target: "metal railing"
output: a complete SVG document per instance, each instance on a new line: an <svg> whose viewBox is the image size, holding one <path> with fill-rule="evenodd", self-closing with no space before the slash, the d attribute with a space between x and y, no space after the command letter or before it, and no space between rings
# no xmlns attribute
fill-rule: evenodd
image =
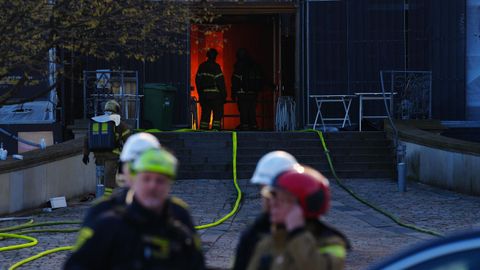
<svg viewBox="0 0 480 270"><path fill-rule="evenodd" d="M385 107L393 134L394 149L397 163L397 169L398 187L400 192L406 192L406 179L407 175L406 162L406 145L399 142L398 134L398 130L393 120L398 119L406 120L413 119L431 119L432 112L431 108L432 92L432 71L400 71L390 70L388 71L380 71L380 79L382 91L384 98L384 103ZM396 93L395 101L392 100L393 106L388 106L385 96L389 95L393 97L393 93Z"/></svg>
<svg viewBox="0 0 480 270"><path fill-rule="evenodd" d="M138 71L122 71L100 70L96 70L94 71L83 71L83 88L84 108L83 115L84 119L102 114L104 105L108 100L115 99L121 105L121 115L124 120L137 128L140 126L140 98L143 96L139 95Z"/></svg>

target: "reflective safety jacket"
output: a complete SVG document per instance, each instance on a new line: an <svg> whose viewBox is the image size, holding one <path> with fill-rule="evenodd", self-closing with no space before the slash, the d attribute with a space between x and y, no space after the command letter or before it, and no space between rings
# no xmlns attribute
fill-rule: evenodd
<svg viewBox="0 0 480 270"><path fill-rule="evenodd" d="M347 239L341 233L334 229L317 220L308 220L305 228L298 229L289 233L283 228L277 228L270 234L259 241L255 248L254 255L250 261L247 269L252 270L268 269L285 270L305 270L316 269L335 270L344 269L346 253L349 246Z"/></svg>
<svg viewBox="0 0 480 270"><path fill-rule="evenodd" d="M207 60L200 65L197 72L195 80L200 100L201 101L204 99L220 99L225 101L226 97L226 90L224 77L221 68L219 64L211 60Z"/></svg>
<svg viewBox="0 0 480 270"><path fill-rule="evenodd" d="M143 207L135 200L127 206L107 213L99 217L90 227L84 227L80 230L74 252L66 262L64 269L179 269L205 269L203 256L200 248L201 242L195 231L189 214L182 202L172 197L166 203L161 215L154 213Z"/></svg>

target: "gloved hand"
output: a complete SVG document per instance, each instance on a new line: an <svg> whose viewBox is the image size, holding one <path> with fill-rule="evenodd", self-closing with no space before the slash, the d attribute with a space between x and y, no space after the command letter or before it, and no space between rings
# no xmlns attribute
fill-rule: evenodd
<svg viewBox="0 0 480 270"><path fill-rule="evenodd" d="M89 159L89 155L84 155L82 161L86 166L88 164L90 160Z"/></svg>

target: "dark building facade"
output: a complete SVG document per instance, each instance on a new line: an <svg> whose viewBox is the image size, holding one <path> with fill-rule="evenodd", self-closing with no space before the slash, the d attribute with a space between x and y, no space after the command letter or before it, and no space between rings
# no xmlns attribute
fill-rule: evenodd
<svg viewBox="0 0 480 270"><path fill-rule="evenodd" d="M472 83L467 88L467 76L471 77L470 82L479 76L474 73L478 44L478 18L473 10L477 10L480 5L477 0L340 0L335 1L271 1L215 2L215 8L222 16L216 23L228 26L222 37L223 43L219 45L221 64L224 70L228 88L236 49L246 47L263 67L266 82L257 113L259 124L265 129L273 129L275 101L279 95L289 95L295 97L297 109L296 120L299 128L312 125L315 117L316 105L309 95L330 94L352 94L358 92L381 92L380 70L432 71L431 118L445 120L480 120L474 112L480 99L478 84ZM174 123L176 127L185 127L191 124L189 109L190 96L196 93L190 89L195 86L192 79L198 65L203 59L204 50L213 46L205 36L199 37L192 26L189 39L185 39L185 46L190 51L190 55L165 55L153 63L143 63L128 61L117 63L122 69L139 70L140 84L160 82L172 84L178 89L174 111ZM227 103L225 122L229 130L237 123L226 118L239 118L234 104ZM90 60L86 65L90 70L109 68L108 64ZM353 121L357 118L357 105L354 100L350 113ZM370 106L372 111L384 109L381 104ZM333 114L341 108L332 108Z"/></svg>
<svg viewBox="0 0 480 270"><path fill-rule="evenodd" d="M429 0L392 0L366 1L345 0L347 1L317 1L305 2L302 10L306 19L305 23L307 30L307 56L303 64L305 68L304 77L307 84L303 86L308 94L352 94L356 92L381 92L379 74L380 70L432 71L432 117L436 119L449 120L466 120L465 64L466 54L466 2L450 0L433 1ZM307 119L311 124L313 104L311 100L307 107L303 109Z"/></svg>

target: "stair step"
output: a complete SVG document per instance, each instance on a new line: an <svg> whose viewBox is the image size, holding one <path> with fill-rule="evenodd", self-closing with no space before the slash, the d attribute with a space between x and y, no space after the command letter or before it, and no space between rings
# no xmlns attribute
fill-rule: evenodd
<svg viewBox="0 0 480 270"><path fill-rule="evenodd" d="M374 147L366 148L360 148L362 147L356 148L345 148L341 148L329 149L331 158L332 157L343 156L353 156L374 155L390 155L393 153L391 148L381 147L372 148Z"/></svg>
<svg viewBox="0 0 480 270"><path fill-rule="evenodd" d="M376 131L368 132L347 131L346 131L344 132L324 133L323 135L325 139L325 140L336 139L354 139L358 138L375 139L382 139L386 138L386 136L384 132L380 132Z"/></svg>
<svg viewBox="0 0 480 270"><path fill-rule="evenodd" d="M238 143L238 147L251 148L260 148L260 147L264 148L287 147L315 147L322 146L321 141L319 140L286 140L282 141L270 140L253 140L249 141L239 141Z"/></svg>
<svg viewBox="0 0 480 270"><path fill-rule="evenodd" d="M294 155L298 162L302 163L317 162L321 161L323 162L327 162L326 158L323 154L317 155L319 154L315 155ZM259 155L237 155L237 162L238 164L245 163L255 163L259 161L259 159L263 156Z"/></svg>
<svg viewBox="0 0 480 270"><path fill-rule="evenodd" d="M228 132L189 133L173 132L154 133L165 148L169 149L179 158L179 179L232 179L232 135ZM323 133L338 175L345 178L366 177L391 177L393 172L393 150L391 141L387 139L384 132L337 132L333 133ZM316 133L312 132L238 132L237 157L237 179L249 179L252 175L258 161L266 153L276 150L284 150L295 156L300 163L312 166L326 175L332 177L330 170L321 142Z"/></svg>
<svg viewBox="0 0 480 270"><path fill-rule="evenodd" d="M365 140L359 141L337 140L331 140L333 141L328 141L327 140L326 145L328 149L333 149L339 147L360 148L367 148L374 147L372 148L381 147L388 147L392 146L392 142L388 140Z"/></svg>
<svg viewBox="0 0 480 270"><path fill-rule="evenodd" d="M262 138L273 139L292 139L313 138L318 138L317 134L313 132L237 132L237 138L240 140L249 140Z"/></svg>

